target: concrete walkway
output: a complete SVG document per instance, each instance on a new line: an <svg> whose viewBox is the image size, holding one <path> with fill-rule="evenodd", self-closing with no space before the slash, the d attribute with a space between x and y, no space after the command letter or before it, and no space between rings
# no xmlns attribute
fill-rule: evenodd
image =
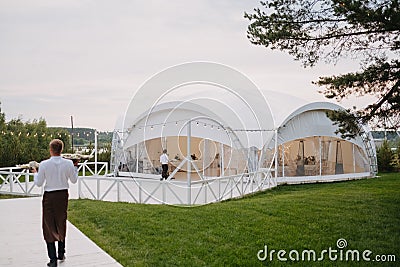
<svg viewBox="0 0 400 267"><path fill-rule="evenodd" d="M41 225L41 197L35 197L33 198L5 199L0 201L0 266L16 266L45 267L48 261L46 246L42 236ZM58 266L62 267L81 266L93 266L122 267L119 263L101 249L74 226L68 222L67 227L66 250L66 260L63 262L59 262Z"/></svg>

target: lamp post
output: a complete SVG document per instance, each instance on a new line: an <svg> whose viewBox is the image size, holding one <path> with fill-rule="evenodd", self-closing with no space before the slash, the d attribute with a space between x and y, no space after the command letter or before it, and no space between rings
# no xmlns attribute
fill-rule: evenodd
<svg viewBox="0 0 400 267"><path fill-rule="evenodd" d="M72 153L74 153L74 130L73 121L73 117L71 114L71 143L72 143L71 145Z"/></svg>

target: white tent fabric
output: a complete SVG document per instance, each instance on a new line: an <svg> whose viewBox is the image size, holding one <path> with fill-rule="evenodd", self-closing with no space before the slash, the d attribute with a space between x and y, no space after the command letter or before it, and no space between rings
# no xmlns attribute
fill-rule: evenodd
<svg viewBox="0 0 400 267"><path fill-rule="evenodd" d="M224 127L236 130L258 130L257 139L242 133L238 136L243 146L248 147L254 146L261 148L266 143L274 129L275 125L269 105L264 95L251 80L241 73L229 67L219 64L207 62L194 62L175 66L162 71L146 81L134 95L126 112L124 122L124 128L130 130L140 122L144 122L153 112L154 108L163 103L177 103L176 109L183 103L189 103L196 104L199 110L192 110L199 116L204 116L216 121ZM170 119L177 121L183 114L177 114L178 118L170 117ZM125 147L132 144L131 140L126 143ZM151 125L148 123L142 127Z"/></svg>
<svg viewBox="0 0 400 267"><path fill-rule="evenodd" d="M235 149L244 148L253 156L248 159L248 169L257 169L256 160L259 156L256 151L264 151L260 160L264 162L267 156L266 150L273 151L277 146L287 144L298 145L299 140L305 139L309 142L317 142L312 156L322 163L321 144L317 144L320 136L333 141L342 139L334 132L338 129L326 115L326 111L344 109L339 105L327 102L310 102L282 93L260 89L248 78L236 70L220 64L205 62L194 62L174 66L158 73L144 83L134 95L127 109L123 123L123 149L144 146L143 141L160 139L156 143L161 147L166 137L187 137L189 123L191 131L190 136L204 140L210 140ZM361 163L357 163L353 155L352 163L345 168L355 170L355 166L364 165L367 153L363 139L359 136L353 139L345 141L358 146L346 145L346 149L352 150L360 155ZM295 166L293 155L285 160L293 160L292 166ZM152 154L157 155L159 149ZM296 152L291 148L291 154ZM152 161L158 161L152 156ZM277 134L278 140L274 142Z"/></svg>
<svg viewBox="0 0 400 267"><path fill-rule="evenodd" d="M279 118L278 144L282 144L297 139L315 136L327 136L341 139L340 135L335 133L337 126L326 116L326 111L331 110L339 110L343 109L341 106L327 102L314 102L302 106L287 115L285 119ZM346 140L363 148L363 141L358 135L355 139Z"/></svg>

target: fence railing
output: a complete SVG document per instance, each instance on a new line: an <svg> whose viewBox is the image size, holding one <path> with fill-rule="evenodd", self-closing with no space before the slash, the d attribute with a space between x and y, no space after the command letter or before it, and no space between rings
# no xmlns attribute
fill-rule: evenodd
<svg viewBox="0 0 400 267"><path fill-rule="evenodd" d="M91 174L88 176L95 175L104 175L108 174L108 163L106 162L85 162L83 163L79 163L78 172L82 172L82 176L86 176L87 173Z"/></svg>
<svg viewBox="0 0 400 267"><path fill-rule="evenodd" d="M78 182L78 190L80 198L88 198L98 200L119 201L150 204L161 203L189 206L205 204L242 196L277 186L276 179L272 177L271 172L266 170L257 172L231 176L207 178L207 179L189 182L185 181L161 181L158 179L152 179L137 177L132 172L132 177L97 177L93 176L81 177Z"/></svg>
<svg viewBox="0 0 400 267"><path fill-rule="evenodd" d="M31 192L34 188L33 179L33 174L28 172L28 170L17 171L21 169L15 168L0 168L0 192L5 193L30 196L31 195L39 195Z"/></svg>
<svg viewBox="0 0 400 267"><path fill-rule="evenodd" d="M70 196L74 198L87 198L96 200L126 202L153 204L161 203L185 206L189 206L200 205L244 196L253 193L275 187L279 184L290 183L319 182L328 182L341 180L358 179L369 177L369 173L334 175L329 176L297 177L279 177L275 178L275 170L271 168L261 169L257 172L221 177L205 177L201 180L193 180L189 182L184 180L166 180L160 181L158 176L130 173L131 177L108 177L104 175L96 175L92 168L97 169L97 174L102 173L107 171L106 163L100 163L97 168L91 163L82 163L79 168L83 171L82 175L79 177L77 185L72 186L70 192ZM38 196L43 194L43 187L36 187L33 183L33 174L15 167L8 168L0 168L0 193L33 196ZM85 176L88 171L93 176Z"/></svg>
<svg viewBox="0 0 400 267"><path fill-rule="evenodd" d="M23 169L16 167L5 167L0 169L0 193L5 193L10 194L32 196L37 196L43 194L43 187L37 188L33 183L34 177L33 173L30 173L28 169ZM81 172L82 170L82 176L85 177L87 173L94 175L107 174L108 170L108 162L97 162L97 167L95 162L85 162L83 163L79 163L78 171Z"/></svg>

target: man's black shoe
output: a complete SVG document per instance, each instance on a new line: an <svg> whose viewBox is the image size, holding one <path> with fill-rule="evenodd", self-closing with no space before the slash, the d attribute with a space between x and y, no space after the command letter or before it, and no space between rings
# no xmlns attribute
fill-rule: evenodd
<svg viewBox="0 0 400 267"><path fill-rule="evenodd" d="M66 259L64 254L62 255L58 255L58 260L63 261Z"/></svg>
<svg viewBox="0 0 400 267"><path fill-rule="evenodd" d="M48 264L47 262L47 266L52 267L57 267L57 260L51 260Z"/></svg>

